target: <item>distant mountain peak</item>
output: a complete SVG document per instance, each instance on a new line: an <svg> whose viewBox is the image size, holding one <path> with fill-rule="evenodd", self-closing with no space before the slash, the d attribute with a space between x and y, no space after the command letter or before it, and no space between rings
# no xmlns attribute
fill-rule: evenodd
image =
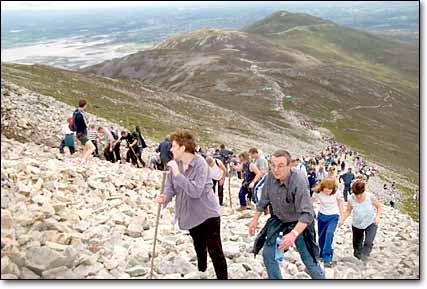
<svg viewBox="0 0 427 289"><path fill-rule="evenodd" d="M287 30L297 27L302 26L306 26L324 24L336 25L332 22L318 17L303 13L293 13L283 10L274 12L274 13L269 16L258 21L244 28L243 31L252 33L265 34L269 34L282 33Z"/></svg>
<svg viewBox="0 0 427 289"><path fill-rule="evenodd" d="M202 50L212 48L218 49L222 49L231 48L230 44L234 43L239 42L247 38L247 34L245 32L234 30L230 30L207 28L204 28L189 32L180 33L165 40L161 42L154 47L156 49L193 49Z"/></svg>

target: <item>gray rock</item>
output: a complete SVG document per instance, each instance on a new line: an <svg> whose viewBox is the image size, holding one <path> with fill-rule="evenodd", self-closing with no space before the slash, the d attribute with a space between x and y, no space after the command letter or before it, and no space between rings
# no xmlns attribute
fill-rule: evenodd
<svg viewBox="0 0 427 289"><path fill-rule="evenodd" d="M58 267L70 265L71 260L70 260L65 256L47 247L43 246L44 247L33 247L29 248L26 252L25 258L26 266L32 270L36 273L41 275L42 272L51 269Z"/></svg>
<svg viewBox="0 0 427 289"><path fill-rule="evenodd" d="M21 279L40 279L40 276L35 273L29 269L25 267L23 267L21 271L21 275L18 277Z"/></svg>
<svg viewBox="0 0 427 289"><path fill-rule="evenodd" d="M144 267L140 266L136 266L126 270L125 272L129 274L132 277L136 277L144 275L149 271L149 268Z"/></svg>
<svg viewBox="0 0 427 289"><path fill-rule="evenodd" d="M144 216L136 216L138 217L134 217L129 224L129 225L126 230L126 234L131 237L137 238L142 236L142 232L144 231L144 225L147 221L147 218Z"/></svg>
<svg viewBox="0 0 427 289"><path fill-rule="evenodd" d="M224 255L229 258L234 258L240 256L240 246L238 242L232 242L231 241L223 243L223 247Z"/></svg>

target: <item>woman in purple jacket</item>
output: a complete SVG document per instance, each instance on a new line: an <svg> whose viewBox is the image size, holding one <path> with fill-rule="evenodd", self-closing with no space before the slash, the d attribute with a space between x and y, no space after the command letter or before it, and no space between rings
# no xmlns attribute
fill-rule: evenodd
<svg viewBox="0 0 427 289"><path fill-rule="evenodd" d="M207 268L207 252L209 252L218 279L228 279L226 260L222 248L220 233L220 207L217 199L214 194L212 187L212 178L209 172L208 166L204 158L195 154L195 149L196 145L193 137L191 133L185 130L179 130L171 136L172 145L171 149L174 159L167 163L169 170L166 180L164 195L157 196L156 201L165 206L176 196L175 220L178 224L180 229L189 231L193 241L198 261L198 268L200 272L205 272Z"/></svg>

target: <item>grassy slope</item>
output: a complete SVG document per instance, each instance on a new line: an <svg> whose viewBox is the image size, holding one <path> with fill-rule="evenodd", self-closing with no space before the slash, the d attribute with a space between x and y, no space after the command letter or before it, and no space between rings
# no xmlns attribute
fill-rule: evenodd
<svg viewBox="0 0 427 289"><path fill-rule="evenodd" d="M419 51L416 46L393 42L370 34L338 26L330 22L323 22L304 14L289 14L284 18L276 14L245 29L246 31L263 35L282 45L296 49L315 57L324 63L319 71L310 71L310 79L301 80L295 89L289 92L299 97L290 109L295 109L314 118L318 124L330 129L340 142L346 143L363 152L375 160L402 168L401 172L413 179L418 179L419 139L419 116L413 112L419 109L418 75L419 71L418 55ZM361 82L359 88L349 93L339 88L341 84L348 88L355 87L360 84L350 83L352 78ZM370 106L387 105L378 109L371 108L349 111L350 107L355 105ZM340 120L333 119L330 115L332 108L345 118ZM319 85L320 79L329 79L329 85ZM381 97L373 97L369 87ZM391 96L387 102L383 101L391 91ZM312 86L311 93L306 91ZM321 97L330 94L329 98Z"/></svg>
<svg viewBox="0 0 427 289"><path fill-rule="evenodd" d="M2 77L26 88L42 94L51 96L74 107L80 98L86 98L89 102L88 111L117 123L132 130L136 125L140 125L145 135L157 141L163 140L164 136L173 131L178 127L191 127L205 142L210 139L197 123L198 119L191 119L187 118L190 106L198 112L194 115L202 115L203 107L195 102L190 104L180 101L173 98L165 99L155 97L155 93L144 92L137 82L123 81L116 81L101 77L89 77L84 74L37 65L32 66L9 64L2 64ZM170 121L172 115L167 114L168 109L178 114L174 122Z"/></svg>

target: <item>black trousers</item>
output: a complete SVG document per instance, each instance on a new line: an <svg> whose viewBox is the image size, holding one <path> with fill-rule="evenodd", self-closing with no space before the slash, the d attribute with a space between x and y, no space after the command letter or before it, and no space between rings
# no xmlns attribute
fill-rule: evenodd
<svg viewBox="0 0 427 289"><path fill-rule="evenodd" d="M99 155L99 146L97 140L92 140L90 141L94 144L95 148L94 152L91 154L95 157L98 157Z"/></svg>
<svg viewBox="0 0 427 289"><path fill-rule="evenodd" d="M193 241L198 261L198 271L205 272L207 268L207 253L208 251L210 256L216 273L217 279L228 279L227 266L226 259L223 252L222 247L220 233L220 217L217 217L208 219L201 224L189 230L190 235L193 239Z"/></svg>
<svg viewBox="0 0 427 289"><path fill-rule="evenodd" d="M218 180L214 180L213 178L212 182L213 180L213 190L215 194L216 190L217 183L218 185L218 191L219 203L222 207L223 203L223 187L224 189L223 185L220 185L220 181Z"/></svg>
<svg viewBox="0 0 427 289"><path fill-rule="evenodd" d="M114 153L113 151L110 151L109 146L106 146L104 150L104 156L106 160L114 163L115 162Z"/></svg>
<svg viewBox="0 0 427 289"><path fill-rule="evenodd" d="M370 254L372 250L373 244L376 234L378 226L373 223L365 229L359 229L353 226L352 225L353 237L353 242L354 256L357 258L368 257Z"/></svg>
<svg viewBox="0 0 427 289"><path fill-rule="evenodd" d="M113 150L115 157L115 161L112 162L119 161L121 160L120 151L120 144L121 146L120 142L119 142L115 144L113 148Z"/></svg>

